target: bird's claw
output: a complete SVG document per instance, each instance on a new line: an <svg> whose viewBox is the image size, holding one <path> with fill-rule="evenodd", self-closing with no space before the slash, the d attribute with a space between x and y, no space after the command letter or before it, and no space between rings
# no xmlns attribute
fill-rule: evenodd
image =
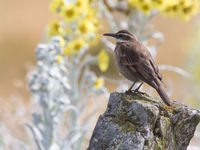
<svg viewBox="0 0 200 150"><path fill-rule="evenodd" d="M133 91L132 90L128 90L124 93L129 95L133 94Z"/></svg>
<svg viewBox="0 0 200 150"><path fill-rule="evenodd" d="M133 90L132 92L137 94L141 94L144 95L145 93L137 90Z"/></svg>
<svg viewBox="0 0 200 150"><path fill-rule="evenodd" d="M134 94L140 94L144 95L146 93L136 90L128 90L124 93L127 94L131 95Z"/></svg>

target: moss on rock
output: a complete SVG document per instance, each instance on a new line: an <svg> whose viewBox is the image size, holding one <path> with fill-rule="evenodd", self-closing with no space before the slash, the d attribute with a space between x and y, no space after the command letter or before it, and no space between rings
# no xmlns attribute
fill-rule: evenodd
<svg viewBox="0 0 200 150"><path fill-rule="evenodd" d="M185 150L189 144L189 143L200 120L200 113L199 111L185 105L180 104L176 102L173 102L174 107L169 108L164 105L162 101L158 101L151 97L146 94L133 94L129 95L124 93L115 93L117 92L111 94L108 104L108 106L104 114L100 116L92 135L88 149L89 150L105 149L110 150L128 150L132 149L137 150L146 150L144 149L153 150Z"/></svg>

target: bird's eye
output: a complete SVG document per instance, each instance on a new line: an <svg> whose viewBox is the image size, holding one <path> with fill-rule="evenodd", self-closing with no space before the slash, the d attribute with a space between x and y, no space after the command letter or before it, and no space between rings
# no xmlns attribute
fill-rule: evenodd
<svg viewBox="0 0 200 150"><path fill-rule="evenodd" d="M127 35L123 35L123 38L127 40L129 40L131 38Z"/></svg>

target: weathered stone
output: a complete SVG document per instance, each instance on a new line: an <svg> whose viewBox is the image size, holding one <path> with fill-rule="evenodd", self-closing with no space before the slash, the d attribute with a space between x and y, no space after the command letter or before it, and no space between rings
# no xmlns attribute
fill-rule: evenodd
<svg viewBox="0 0 200 150"><path fill-rule="evenodd" d="M160 101L154 99L145 94L135 94L129 95L122 93L118 93L116 92L111 94L107 107L106 111L99 118L90 140L88 150L185 150L194 134L196 127L200 120L200 111L179 103L177 102L173 102L173 107L169 108L164 104Z"/></svg>

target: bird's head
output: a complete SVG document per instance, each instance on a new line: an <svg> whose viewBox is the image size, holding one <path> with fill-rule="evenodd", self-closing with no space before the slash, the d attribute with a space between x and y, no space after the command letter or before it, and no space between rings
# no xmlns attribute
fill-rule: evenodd
<svg viewBox="0 0 200 150"><path fill-rule="evenodd" d="M116 33L106 33L102 35L105 36L109 36L115 38L116 42L116 43L129 42L127 41L137 40L136 36L130 32L126 30L121 30Z"/></svg>

